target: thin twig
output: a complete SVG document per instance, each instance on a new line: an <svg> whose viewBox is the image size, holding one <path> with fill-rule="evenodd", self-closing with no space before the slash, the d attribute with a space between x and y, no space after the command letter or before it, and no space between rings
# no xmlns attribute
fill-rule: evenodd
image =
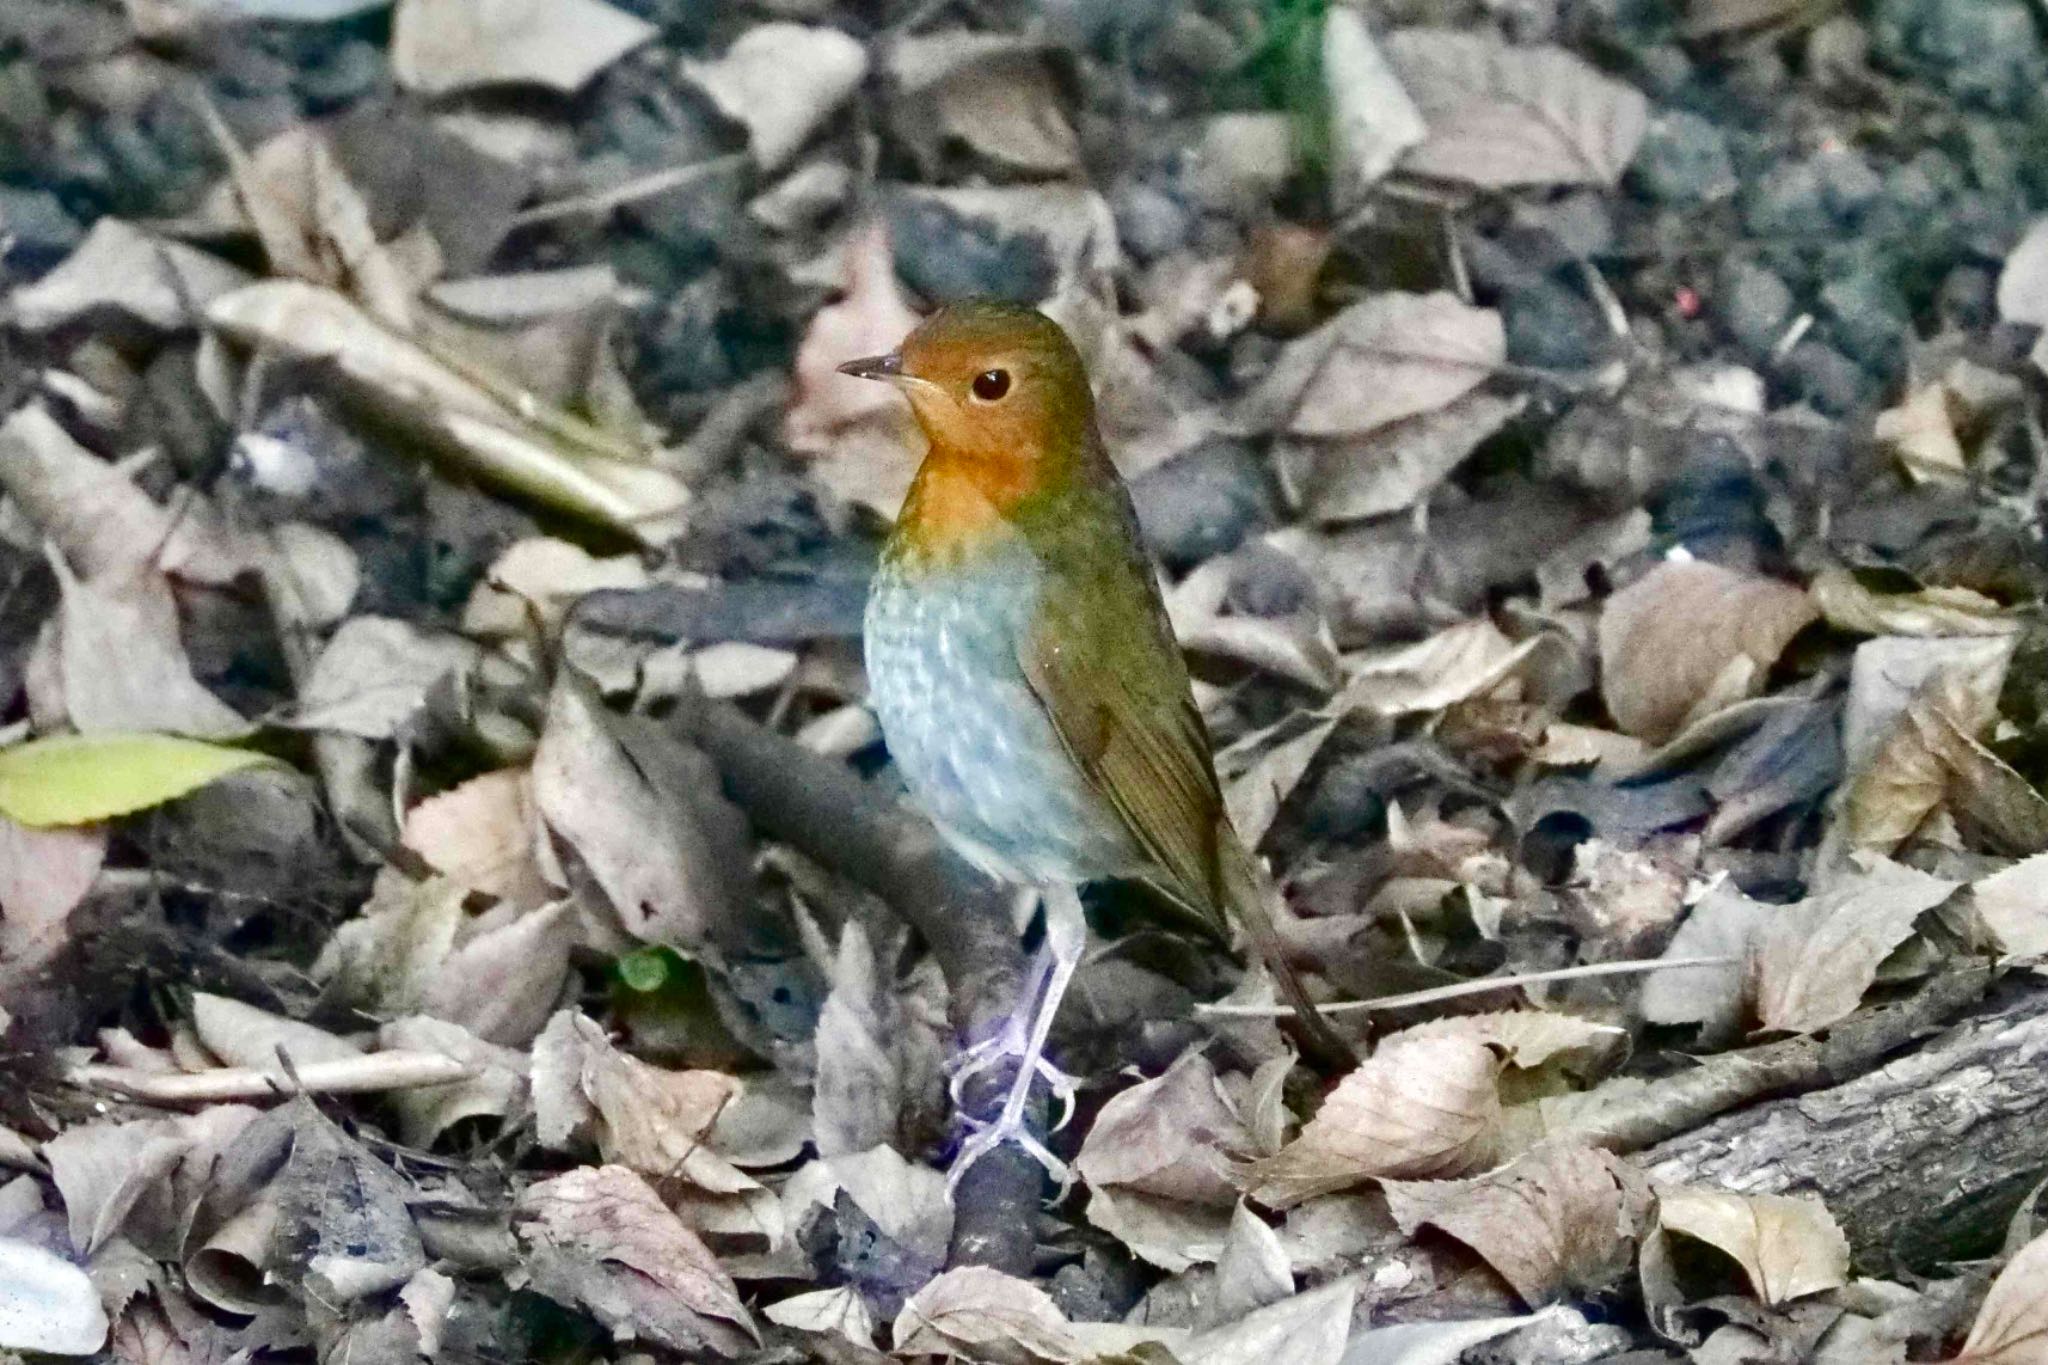
<svg viewBox="0 0 2048 1365"><path fill-rule="evenodd" d="M1466 981L1362 1001L1350 1001L1320 1004L1319 1009L1326 1014L1362 1011L1384 1011L1440 1002L1512 987L1587 978L1735 964L1739 959L1729 956L1696 957L1601 963ZM1273 1018L1292 1017L1294 1008L1283 1005L1197 1003L1196 1013L1209 1016Z"/></svg>
<svg viewBox="0 0 2048 1365"><path fill-rule="evenodd" d="M591 192L537 205L514 214L511 219L512 227L521 228L578 216L598 215L684 187L741 165L746 160L742 153L730 153L703 161L650 173L605 190Z"/></svg>
<svg viewBox="0 0 2048 1365"><path fill-rule="evenodd" d="M72 1084L147 1102L166 1104L204 1103L282 1098L293 1093L366 1093L413 1089L455 1083L478 1075L478 1069L444 1054L395 1050L361 1056L295 1065L297 1089L289 1088L275 1069L238 1067L192 1073L158 1073L110 1065L87 1065L74 1068L66 1078Z"/></svg>

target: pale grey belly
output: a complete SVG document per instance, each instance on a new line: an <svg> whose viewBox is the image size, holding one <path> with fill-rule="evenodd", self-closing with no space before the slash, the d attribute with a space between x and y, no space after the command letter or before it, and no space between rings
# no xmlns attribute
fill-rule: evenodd
<svg viewBox="0 0 2048 1365"><path fill-rule="evenodd" d="M1023 678L1015 644L1034 612L1031 579L997 565L968 574L948 574L943 587L910 589L888 565L878 572L867 606L864 645L871 700L890 751L913 799L966 856L1002 880L1034 884L1064 884L1133 873L1143 861L1119 820L1079 773Z"/></svg>

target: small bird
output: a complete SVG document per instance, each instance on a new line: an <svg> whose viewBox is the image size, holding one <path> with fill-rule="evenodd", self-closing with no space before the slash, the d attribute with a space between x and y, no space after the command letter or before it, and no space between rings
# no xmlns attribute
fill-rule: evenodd
<svg viewBox="0 0 2048 1365"><path fill-rule="evenodd" d="M1019 1143L1062 1180L1065 1168L1029 1132L1024 1118L1033 1078L1044 1077L1064 1099L1072 1090L1043 1056L1046 1036L1086 940L1078 886L1102 878L1142 879L1219 935L1241 925L1295 1011L1297 1037L1324 1060L1352 1059L1284 957L1270 908L1278 893L1229 823L1205 727L1140 538L1133 504L1100 438L1084 361L1058 324L1033 309L989 301L949 305L919 324L894 353L847 362L841 372L897 386L930 444L883 552L867 603L863 640L872 707L912 798L967 859L1001 882L1039 890L1046 910L1045 947L1024 998L1002 1033L970 1050L970 1071L1016 1058L1017 1070L1000 1115L963 1144L952 1177L1007 1140Z"/></svg>

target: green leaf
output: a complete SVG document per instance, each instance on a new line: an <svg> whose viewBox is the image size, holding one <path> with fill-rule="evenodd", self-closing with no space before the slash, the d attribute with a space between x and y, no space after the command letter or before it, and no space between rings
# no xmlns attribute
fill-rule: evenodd
<svg viewBox="0 0 2048 1365"><path fill-rule="evenodd" d="M659 990L671 976L670 963L673 954L664 947L649 947L621 956L616 963L620 978L628 988L643 993Z"/></svg>
<svg viewBox="0 0 2048 1365"><path fill-rule="evenodd" d="M149 808L177 798L229 774L275 760L253 751L156 733L105 733L89 735L55 735L32 740L0 751L0 812L22 825L37 828L94 822Z"/></svg>

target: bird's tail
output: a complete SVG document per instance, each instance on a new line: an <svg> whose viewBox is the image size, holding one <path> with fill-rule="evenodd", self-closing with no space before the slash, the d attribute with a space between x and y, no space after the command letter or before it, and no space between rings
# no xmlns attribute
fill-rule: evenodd
<svg viewBox="0 0 2048 1365"><path fill-rule="evenodd" d="M1308 994L1299 975L1289 960L1273 914L1280 893L1260 862L1226 821L1220 822L1217 862L1222 902L1230 916L1241 926L1275 981L1279 993L1294 1012L1287 1029L1309 1058L1327 1068L1348 1068L1358 1060L1354 1049L1339 1035Z"/></svg>

